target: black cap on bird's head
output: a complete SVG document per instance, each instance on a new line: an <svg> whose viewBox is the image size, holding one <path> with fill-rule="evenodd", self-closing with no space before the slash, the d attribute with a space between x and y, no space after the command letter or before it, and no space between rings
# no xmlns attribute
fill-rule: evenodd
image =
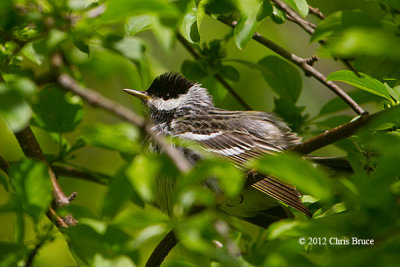
<svg viewBox="0 0 400 267"><path fill-rule="evenodd" d="M159 97L165 100L176 98L182 94L186 94L193 85L197 84L187 79L178 73L168 72L170 73L165 73L157 77L153 82L147 91L147 93L151 96Z"/></svg>
<svg viewBox="0 0 400 267"><path fill-rule="evenodd" d="M135 96L144 101L157 98L162 98L163 100L167 100L180 97L178 96L180 95L188 93L189 89L197 83L195 83L187 79L178 73L172 72L167 72L155 78L155 79L152 83L147 91L138 91L130 89L122 89L126 92Z"/></svg>
<svg viewBox="0 0 400 267"><path fill-rule="evenodd" d="M208 94L207 90L203 88L198 84L189 80L178 73L168 72L157 77L152 83L147 91L139 91L131 89L122 89L126 92L144 101L145 104L152 108L163 110L170 110L176 108L189 106L189 104L194 106L199 105L205 106L208 105L213 105L211 96Z"/></svg>

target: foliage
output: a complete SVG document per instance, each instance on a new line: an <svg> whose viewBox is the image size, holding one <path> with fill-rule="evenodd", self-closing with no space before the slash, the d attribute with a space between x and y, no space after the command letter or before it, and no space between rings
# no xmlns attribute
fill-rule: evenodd
<svg viewBox="0 0 400 267"><path fill-rule="evenodd" d="M181 243L166 261L164 266L339 266L397 266L399 261L400 187L400 154L399 114L400 88L399 19L400 1L357 1L362 6L367 2L372 6L373 14L363 9L348 10L339 3L335 12L329 11L309 38L312 43L320 42L319 55L348 62L357 71L341 70L329 74L327 80L344 82L356 88L348 94L357 102L377 111L384 110L383 114L355 135L335 143L336 153L346 156L355 172L332 175L330 170L315 165L297 155L289 153L266 157L252 163L253 167L294 185L304 194L303 201L314 214L312 220L295 211L296 218L277 222L266 229L260 229L217 211L218 199L200 183L209 176L216 177L227 197L234 198L244 186L243 174L227 162L217 159L206 160L187 173L180 173L167 156L145 150L143 133L138 127L125 123L116 123L108 114L85 105L83 99L65 90L58 80L60 74L67 73L84 86L97 88L103 94L116 99L116 93L105 90L112 85L145 89L161 68L157 58L171 53L178 45L180 34L198 55L196 59L186 59L179 62L184 75L209 87L217 105L242 108L217 82L215 74L234 84L243 80L243 72L261 76L265 83L258 87L255 97L251 99L251 88L238 92L244 99L265 102L261 97L266 86L274 96L275 112L303 136L310 136L352 120L348 106L338 96L326 102L316 114L311 114L300 100L303 94L303 75L295 65L278 56L265 53L257 60L233 58L228 53L233 43L242 54L250 50L253 34L269 25L288 23L292 18L272 0L126 0L1 0L0 5L0 117L7 123L0 136L10 131L17 133L29 126L33 128L52 166L71 167L91 177L92 183L72 182L84 200L57 210L60 215L72 214L78 221L78 225L65 229L58 229L45 216L52 199L51 183L46 164L32 159L22 159L11 163L7 171L0 169L0 216L11 216L13 235L4 235L0 230L0 266L19 266L32 260L38 266L142 266L157 243L170 229L174 229ZM155 185L158 173L177 178L171 215L167 216L151 205L158 193ZM217 19L230 18L237 22L236 27L228 32L217 32L217 39L207 40L203 28L206 20L221 24ZM288 5L304 19L313 18L307 0L284 0ZM113 169L106 171L98 163L98 169L90 169L86 165L98 159L103 150L109 151L107 161L118 162ZM54 245L60 258L43 260L44 252ZM300 50L305 45L297 42L287 29L277 26ZM354 245L352 238L375 240L373 245ZM68 188L71 174L60 174L62 185ZM154 38L163 50L153 52ZM321 102L319 98L308 94L310 102ZM198 206L207 207L196 214L191 211ZM224 246L216 248L215 239ZM56 241L62 242L64 246L55 246ZM327 90L321 83L319 90ZM1 227L10 228L4 222Z"/></svg>

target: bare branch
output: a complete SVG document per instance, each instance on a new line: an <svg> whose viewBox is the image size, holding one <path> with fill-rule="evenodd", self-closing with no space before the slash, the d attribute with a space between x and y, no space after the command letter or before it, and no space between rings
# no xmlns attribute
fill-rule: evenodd
<svg viewBox="0 0 400 267"><path fill-rule="evenodd" d="M0 156L0 169L4 171L6 173L7 173L9 166L8 162L5 160L4 159L4 158Z"/></svg>
<svg viewBox="0 0 400 267"><path fill-rule="evenodd" d="M92 174L91 172L87 172L69 166L65 166L53 165L52 167L57 176L63 176L82 179L83 180L94 182L102 185L106 185L110 182L109 181L111 178L104 174L100 173L96 173Z"/></svg>
<svg viewBox="0 0 400 267"><path fill-rule="evenodd" d="M105 97L91 89L80 86L72 77L67 74L61 74L58 79L58 82L66 89L80 96L93 106L100 107L108 111L113 113L122 119L132 123L145 131L160 147L171 159L179 170L183 172L187 172L191 169L191 165L179 150L166 142L165 138L159 135L153 131L150 124L142 117L134 112L123 106Z"/></svg>
<svg viewBox="0 0 400 267"><path fill-rule="evenodd" d="M178 241L172 229L160 242L157 246L153 251L145 265L147 267L151 267L160 266L161 264L172 249L177 245Z"/></svg>
<svg viewBox="0 0 400 267"><path fill-rule="evenodd" d="M315 78L344 100L358 115L366 113L352 98L337 85L331 81L327 81L325 76L313 67L308 64L306 59L300 57L292 53L275 43L256 32L253 36L253 39L276 53L286 59L299 66L304 71L306 75L309 75ZM219 20L229 26L234 28L237 22L225 17L220 17Z"/></svg>
<svg viewBox="0 0 400 267"><path fill-rule="evenodd" d="M33 263L34 259L38 252L41 247L42 247L43 243L44 242L40 242L34 245L36 246L34 248L29 255L25 263L25 267L29 267L33 266Z"/></svg>
<svg viewBox="0 0 400 267"><path fill-rule="evenodd" d="M303 154L308 154L314 151L340 140L348 137L352 135L363 126L370 120L372 116L366 115L361 115L359 118L351 122L347 123L326 131L325 132L306 141L296 146L289 149L289 150L297 152Z"/></svg>
<svg viewBox="0 0 400 267"><path fill-rule="evenodd" d="M44 162L48 166L48 170L53 188L53 192L55 203L56 208L64 206L70 203L69 197L66 196L59 185L55 174L46 159L30 127L29 126L19 132L15 133L16 138L26 157L33 158L33 159ZM61 218L58 219L56 213L51 209L50 213L56 217L58 222L60 226L65 227L69 226L64 223L60 223ZM75 191L72 195L76 195Z"/></svg>
<svg viewBox="0 0 400 267"><path fill-rule="evenodd" d="M229 84L221 75L215 73L214 77L227 89L240 104L244 107L249 110L252 110L250 106L241 98ZM178 33L177 37L180 42L193 57L198 60L202 58L202 57L190 44L182 35Z"/></svg>
<svg viewBox="0 0 400 267"><path fill-rule="evenodd" d="M305 31L311 35L313 34L316 27L316 25L304 19L297 15L297 13L290 8L286 3L281 0L273 0L273 2L283 10L287 15L289 20L295 23L305 30ZM340 60L348 69L352 71L360 78L360 74L355 69L348 59L340 59ZM322 19L326 19L325 18L318 8L314 8L310 6L309 5L309 10ZM326 41L322 40L317 41L319 44L324 45Z"/></svg>
<svg viewBox="0 0 400 267"><path fill-rule="evenodd" d="M284 2L281 0L271 0L290 17L287 17L292 21L297 24L307 32L310 34L312 34L313 33L315 28L316 28L316 25L302 18L294 11Z"/></svg>
<svg viewBox="0 0 400 267"><path fill-rule="evenodd" d="M319 18L323 20L324 18L325 20L325 17L322 12L321 12L319 8L316 8L309 5L309 10L311 14L313 14Z"/></svg>

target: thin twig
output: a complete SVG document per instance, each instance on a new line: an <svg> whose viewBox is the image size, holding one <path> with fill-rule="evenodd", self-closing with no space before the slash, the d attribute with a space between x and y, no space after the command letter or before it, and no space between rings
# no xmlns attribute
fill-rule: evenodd
<svg viewBox="0 0 400 267"><path fill-rule="evenodd" d="M275 43L256 32L252 38L264 46L268 48L284 58L299 66L304 71L306 75L309 75L315 78L344 100L358 115L366 113L346 92L345 92L337 85L331 81L327 81L325 76L313 67L307 64L307 60L300 57L292 53ZM219 20L229 26L234 28L237 22L225 17L220 17Z"/></svg>
<svg viewBox="0 0 400 267"><path fill-rule="evenodd" d="M176 245L178 241L172 229L159 243L156 248L155 248L147 261L145 266L148 267L153 267L160 266L161 264L169 253Z"/></svg>
<svg viewBox="0 0 400 267"><path fill-rule="evenodd" d="M50 220L55 219L57 227L58 226L64 228L68 228L69 226L64 220L64 219L57 215L57 214L54 209L50 207L47 212L46 214L47 216ZM77 222L76 220L75 223Z"/></svg>
<svg viewBox="0 0 400 267"><path fill-rule="evenodd" d="M56 208L64 206L70 204L70 198L66 196L59 185L55 174L50 166L47 161L30 127L28 127L16 133L15 134L17 140L25 155L26 156L33 159L44 162L48 166L48 170L50 177L53 189L53 193L55 202L55 206ZM65 227L69 226L61 223L60 226ZM54 211L54 210L50 212L57 216ZM76 191L72 195L76 196ZM60 221L57 219L58 223Z"/></svg>
<svg viewBox="0 0 400 267"><path fill-rule="evenodd" d="M6 173L8 172L9 166L8 162L2 157L0 155L0 169L4 171Z"/></svg>
<svg viewBox="0 0 400 267"><path fill-rule="evenodd" d="M25 267L29 267L33 266L33 262L35 257L38 253L39 249L42 247L43 243L41 242L40 242L36 244L34 248L29 255L25 263Z"/></svg>
<svg viewBox="0 0 400 267"><path fill-rule="evenodd" d="M290 151L294 151L305 155L310 153L318 149L326 146L343 139L349 137L354 134L363 127L369 123L377 119L383 115L388 113L393 112L397 114L399 112L400 106L394 106L392 107L375 113L370 115L366 114L361 115L360 117L350 122L336 127L326 131L325 132L289 149Z"/></svg>
<svg viewBox="0 0 400 267"><path fill-rule="evenodd" d="M14 133L25 155L36 160L45 162L47 165L47 161L33 133L30 127L28 127L17 133ZM57 181L56 177L53 171L49 165L48 169L53 187L54 195L57 207L68 205L69 203L68 197L65 195Z"/></svg>
<svg viewBox="0 0 400 267"><path fill-rule="evenodd" d="M249 110L252 110L250 106L241 98L229 84L220 74L215 74L214 77L225 87L240 104L244 107ZM182 35L178 33L177 37L180 42L193 57L198 60L202 59L202 57L190 44Z"/></svg>
<svg viewBox="0 0 400 267"><path fill-rule="evenodd" d="M145 131L160 147L171 159L179 170L182 172L187 172L191 169L191 165L180 151L173 146L166 142L165 138L153 131L150 124L142 117L129 109L105 97L93 90L88 88L84 88L77 83L72 77L67 74L61 74L58 79L58 82L66 89L71 91L80 96L93 106L97 106L115 114L122 119L132 123Z"/></svg>
<svg viewBox="0 0 400 267"><path fill-rule="evenodd" d="M287 18L298 25L311 35L313 34L317 26L314 24L304 19L297 15L297 13L290 8L286 3L281 0L273 0L275 4L279 6L287 15ZM357 72L348 59L340 59L340 60L348 69L352 71L359 77L361 77L359 73ZM309 5L310 12L315 12L314 14L318 15L321 19L325 18L318 8L314 8L310 6ZM319 40L318 43L322 45L325 45L325 40Z"/></svg>
<svg viewBox="0 0 400 267"><path fill-rule="evenodd" d="M275 4L287 14L288 14L290 19L301 27L306 31L311 34L313 33L315 28L316 28L316 25L310 22L303 19L284 2L281 0L272 0Z"/></svg>
<svg viewBox="0 0 400 267"><path fill-rule="evenodd" d="M94 182L103 185L108 185L111 178L106 175L101 173L97 173L87 172L69 166L65 166L53 165L52 167L53 171L58 175L56 176L63 176L75 178L80 178L78 179Z"/></svg>
<svg viewBox="0 0 400 267"><path fill-rule="evenodd" d="M178 33L177 36L178 39L188 52L197 60L202 59L202 57L189 43L182 35Z"/></svg>
<svg viewBox="0 0 400 267"><path fill-rule="evenodd" d="M361 115L359 118L351 122L347 123L326 131L325 132L306 141L289 149L291 151L297 152L305 155L340 140L348 137L352 135L357 131L369 121L370 121L373 116L365 115Z"/></svg>
<svg viewBox="0 0 400 267"><path fill-rule="evenodd" d="M319 8L316 8L309 5L309 9L310 13L314 15L323 20L324 18L325 20L325 17L322 12L321 12Z"/></svg>

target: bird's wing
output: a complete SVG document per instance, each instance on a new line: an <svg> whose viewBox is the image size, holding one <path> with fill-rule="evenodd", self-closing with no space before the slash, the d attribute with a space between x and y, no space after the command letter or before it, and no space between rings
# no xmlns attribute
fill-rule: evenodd
<svg viewBox="0 0 400 267"><path fill-rule="evenodd" d="M207 116L197 115L188 116L177 120L173 128L176 129L174 136L181 138L198 142L207 151L227 158L240 168L245 169L245 163L250 159L260 157L266 154L274 153L282 151L285 147L274 144L272 139L265 138L261 135L257 134L253 134L250 126L241 125L239 121L247 121L242 119L237 119L237 113L224 113L222 118L208 114ZM284 203L309 215L309 211L301 202L299 192L292 186L282 182L272 177L264 176L251 186L260 191ZM280 129L278 125L274 129L268 121L268 125L274 133L282 136L286 135L294 140L290 133L287 133L288 129ZM262 121L253 120L262 125ZM264 136L269 136L267 132Z"/></svg>

